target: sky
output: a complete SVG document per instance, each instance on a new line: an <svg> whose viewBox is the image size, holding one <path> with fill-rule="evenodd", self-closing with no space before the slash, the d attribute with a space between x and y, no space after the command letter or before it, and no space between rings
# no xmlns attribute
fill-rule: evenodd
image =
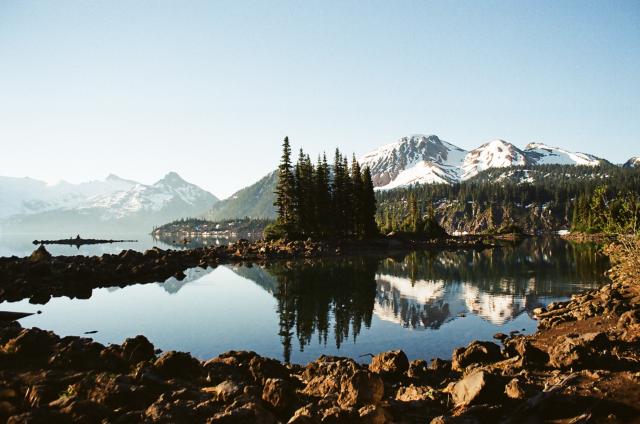
<svg viewBox="0 0 640 424"><path fill-rule="evenodd" d="M432 134L467 150L498 137L522 147L533 141L598 155L618 164L640 153L640 1L624 1L266 1L145 1L93 0L63 1L0 0L0 175L78 182L104 178L110 173L149 184L171 171L223 198L259 179L277 166L283 136L289 135L294 149L302 147L313 156L336 148L359 155L409 134Z"/></svg>

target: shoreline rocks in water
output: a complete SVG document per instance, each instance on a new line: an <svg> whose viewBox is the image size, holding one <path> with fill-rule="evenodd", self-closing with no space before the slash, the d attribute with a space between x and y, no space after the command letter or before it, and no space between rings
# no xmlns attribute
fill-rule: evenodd
<svg viewBox="0 0 640 424"><path fill-rule="evenodd" d="M0 328L0 419L12 423L35 422L58 422L277 423L406 423L637 422L640 412L640 268L626 260L614 262L610 284L538 311L541 327L534 335L499 335L503 345L478 340L454 351L451 360L409 360L401 350L376 354L368 366L347 358L323 356L306 365L286 364L247 351L230 351L203 362L186 353L170 351L157 356L154 347L143 335L128 339L121 345L104 346L87 338L63 337L38 329L23 329L16 323Z"/></svg>
<svg viewBox="0 0 640 424"><path fill-rule="evenodd" d="M266 263L272 261L363 254L385 254L408 251L419 248L455 249L464 248L482 249L491 246L481 239L468 237L432 240L388 239L362 240L335 242L295 241L288 242L278 241L269 242L260 240L252 243L244 239L229 245L205 247L185 250L165 250L155 247L144 252L125 250L118 254L104 254L100 256L52 256L42 244L27 258L9 257L0 257L0 301L14 301L29 298L31 303L44 304L52 297L63 296L86 298L90 296L93 288L118 286L123 287L131 284L164 281L172 276L182 280L186 269L196 267L215 267L221 264L246 263Z"/></svg>

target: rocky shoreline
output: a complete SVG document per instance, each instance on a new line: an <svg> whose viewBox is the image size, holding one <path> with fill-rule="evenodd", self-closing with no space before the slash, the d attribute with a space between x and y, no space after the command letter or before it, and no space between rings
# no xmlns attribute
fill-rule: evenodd
<svg viewBox="0 0 640 424"><path fill-rule="evenodd" d="M501 344L480 340L454 351L451 358L409 361L402 351L381 352L366 365L347 358L323 356L305 366L286 364L250 352L232 351L202 362L182 352L158 352L143 335L127 340L121 345L103 346L87 338L63 337L38 329L23 329L15 323L0 329L0 419L12 423L94 422L125 423L143 422L264 423L496 423L546 422L563 423L610 422L637 422L640 416L640 269L637 262L639 242L608 247L614 266L609 272L612 282L599 289L573 296L569 301L552 304L536 311L540 324L538 332L529 336L496 334Z"/></svg>
<svg viewBox="0 0 640 424"><path fill-rule="evenodd" d="M494 246L486 241L490 239L477 237L454 237L445 239L419 240L391 238L356 241L323 242L313 241L262 241L251 242L243 240L227 245L180 250L149 249L143 253L132 250L124 250L119 254L104 254L100 256L52 256L42 245L27 258L9 257L0 257L0 301L15 301L27 298L33 304L45 304L51 297L66 296L73 298L89 298L94 288L119 286L164 281L172 276L182 281L186 269L196 267L215 267L222 264L247 263L262 264L275 261L361 254L386 255L418 249L481 249Z"/></svg>

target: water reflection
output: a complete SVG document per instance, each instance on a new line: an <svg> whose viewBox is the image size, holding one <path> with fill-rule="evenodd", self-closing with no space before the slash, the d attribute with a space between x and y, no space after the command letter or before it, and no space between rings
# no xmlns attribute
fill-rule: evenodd
<svg viewBox="0 0 640 424"><path fill-rule="evenodd" d="M404 328L419 330L436 330L449 321L471 313L496 326L501 326L517 317L551 301L566 297L580 289L595 287L605 280L603 273L608 267L608 260L597 253L595 245L575 245L555 239L531 239L516 247L508 247L477 251L436 252L432 251L413 252L404 257L379 260L364 257L278 264L268 267L236 268L235 272L254 281L276 297L283 356L287 362L291 356L292 341L295 336L301 351L315 339L321 344L334 343L337 350L349 337L355 342L362 329L371 327L373 315L384 321L395 323Z"/></svg>
<svg viewBox="0 0 640 424"><path fill-rule="evenodd" d="M276 277L278 284L274 294L277 299L277 311L279 318L279 333L283 346L283 358L288 362L291 356L292 338L296 337L301 350L312 341L312 337L316 337L320 343L326 344L331 335L335 343L335 347L339 349L344 340L349 338L350 333L355 341L363 326L370 328L373 312L373 306L376 293L375 275L378 264L377 259L362 257L303 263L299 262L286 265L278 264L269 268L267 272Z"/></svg>
<svg viewBox="0 0 640 424"><path fill-rule="evenodd" d="M144 334L161 349L189 351L204 360L227 350L250 349L264 355L300 363L312 360L321 354L334 354L357 357L365 353L403 348L410 358L449 357L452 349L475 339L490 339L495 332L525 329L532 332L536 324L529 314L532 309L602 283L609 262L598 254L595 246L570 244L558 239L530 239L518 246L480 251L415 252L402 257L384 259L355 257L307 261L278 262L269 266L233 266L204 269L196 268L185 271L186 278L180 281L174 278L158 283L94 290L90 299L56 298L37 308L26 301L0 304L0 310L43 312L20 320L23 325L50 329L62 335L83 335L86 330L98 330L91 336L101 343L121 342L128 337Z"/></svg>

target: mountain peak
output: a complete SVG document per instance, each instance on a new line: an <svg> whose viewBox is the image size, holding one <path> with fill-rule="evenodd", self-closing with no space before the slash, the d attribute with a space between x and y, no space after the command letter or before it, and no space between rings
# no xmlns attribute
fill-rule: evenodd
<svg viewBox="0 0 640 424"><path fill-rule="evenodd" d="M188 184L179 174L173 171L172 171L168 173L155 184L161 183L170 184Z"/></svg>
<svg viewBox="0 0 640 424"><path fill-rule="evenodd" d="M106 178L107 181L123 181L123 178L120 177L112 173L110 173Z"/></svg>

